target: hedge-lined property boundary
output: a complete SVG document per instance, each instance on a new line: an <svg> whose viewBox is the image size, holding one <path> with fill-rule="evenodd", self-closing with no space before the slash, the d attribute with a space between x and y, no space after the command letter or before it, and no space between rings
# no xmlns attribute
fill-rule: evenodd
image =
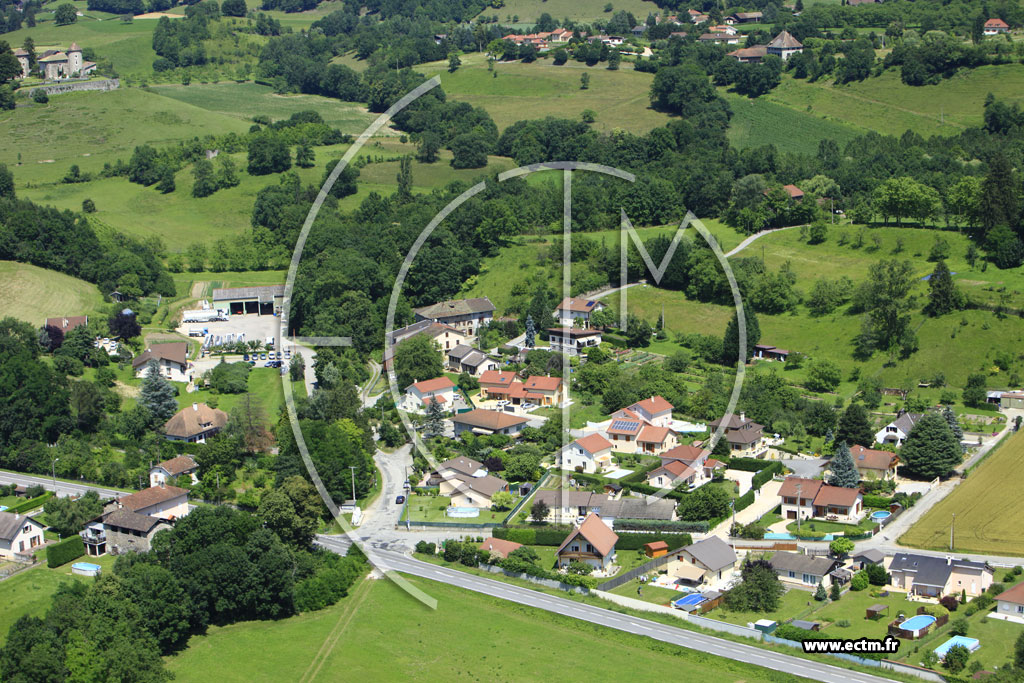
<svg viewBox="0 0 1024 683"><path fill-rule="evenodd" d="M56 568L80 557L85 554L84 542L80 536L77 534L55 544L51 545L47 548L47 566L50 568Z"/></svg>

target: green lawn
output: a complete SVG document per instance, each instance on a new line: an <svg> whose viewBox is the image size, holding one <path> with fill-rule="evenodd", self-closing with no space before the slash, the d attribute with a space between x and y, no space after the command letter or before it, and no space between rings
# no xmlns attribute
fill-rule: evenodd
<svg viewBox="0 0 1024 683"><path fill-rule="evenodd" d="M921 604L907 601L904 593L890 591L887 597L871 594L880 592L876 586L858 592L850 591L845 592L839 601L819 603L812 601L816 608L813 613L803 618L823 622L823 632L827 633L826 637L839 638L855 638L860 637L883 638L886 632L887 624L894 620L900 612L912 616ZM876 620L866 619L866 609L875 604L884 604L889 606L888 612ZM847 620L852 624L848 627L836 626L835 622L843 619ZM825 624L830 621L832 625Z"/></svg>
<svg viewBox="0 0 1024 683"><path fill-rule="evenodd" d="M450 503L449 497L411 494L403 521L407 518L414 522L418 521L437 522L456 522L463 521L471 524L500 523L507 517L509 510L498 511L482 509L477 517L471 518L451 518L446 516L445 512Z"/></svg>
<svg viewBox="0 0 1024 683"><path fill-rule="evenodd" d="M8 261L0 261L0 317L12 316L35 325L42 325L47 317L87 314L100 309L104 301L96 285L58 272L26 264Z"/></svg>
<svg viewBox="0 0 1024 683"><path fill-rule="evenodd" d="M283 379L278 368L253 367L248 377L248 389L263 409L271 425L276 423L279 410L284 406ZM179 407L186 407L194 402L209 403L212 397L216 399L217 408L229 413L243 400L245 394L215 394L207 389L188 393L181 390L177 398ZM304 395L304 390L298 395Z"/></svg>
<svg viewBox="0 0 1024 683"><path fill-rule="evenodd" d="M515 62L495 64L496 79L488 70L485 56L475 53L462 56L463 66L453 73L447 71L447 60L420 65L416 70L431 76L440 74L442 87L450 99L469 103L486 109L501 131L512 123L525 119L540 119L548 116L578 120L586 108L598 113L593 128L605 132L620 129L639 134L664 125L670 120L668 116L650 109L649 90L654 75L635 71L627 67L612 72L601 66L589 67L573 61L557 67L548 59L542 59L530 64ZM580 90L580 78L583 73L590 74L591 81L588 90Z"/></svg>
<svg viewBox="0 0 1024 683"><path fill-rule="evenodd" d="M769 619L781 622L795 618L800 618L813 608L807 606L808 601L817 606L810 592L798 589L790 589L782 596L777 610L769 613L755 612L735 612L727 610L723 605L716 608L704 616L731 623L743 625L755 622L760 619Z"/></svg>
<svg viewBox="0 0 1024 683"><path fill-rule="evenodd" d="M816 520L805 520L800 523L801 530L806 531L812 531L828 533L846 533L854 535L862 532L876 525L870 521L870 517L866 516L858 525ZM787 525L787 529L792 533L796 533L797 529L797 522L794 521Z"/></svg>
<svg viewBox="0 0 1024 683"><path fill-rule="evenodd" d="M685 670L687 676L710 682L793 680L757 668L649 640L425 580L410 577L410 581L438 600L437 610L429 610L388 581L366 581L354 589L351 595L329 609L278 621L248 622L221 628L211 626L208 635L193 637L187 650L166 660L169 669L181 680L255 681L308 680L378 680L386 666L385 678L431 680L538 680L564 667L566 651L585 668L613 681L635 676L635 671ZM380 650L382 639L395 644L383 662ZM592 677L581 669L578 677L570 673L569 679Z"/></svg>
<svg viewBox="0 0 1024 683"><path fill-rule="evenodd" d="M683 593L670 589L652 585L642 584L636 579L629 582L609 591L610 593L660 605L667 606L676 599L683 596ZM637 590L638 586L642 588L642 593L638 595Z"/></svg>
<svg viewBox="0 0 1024 683"><path fill-rule="evenodd" d="M31 615L43 617L50 604L50 598L60 585L67 581L93 581L91 577L76 576L71 573L70 563L59 568L49 569L44 566L23 570L11 577L0 582L0 604L4 605L0 612L0 647L5 642L11 625L23 615ZM108 572L113 565L114 558L108 555L100 558L84 557L79 559L101 565ZM39 556L45 558L45 550Z"/></svg>
<svg viewBox="0 0 1024 683"><path fill-rule="evenodd" d="M983 610L967 618L969 625L967 636L980 640L980 648L969 661L976 660L982 663L984 670L990 671L1003 667L1013 658L1015 642L1023 631L1022 625L988 617L992 610ZM953 635L950 633L951 623L946 626L913 643L906 643L906 647L901 649L899 660L920 666L922 656L928 651L933 650L941 645ZM950 614L950 622L964 615L961 610Z"/></svg>

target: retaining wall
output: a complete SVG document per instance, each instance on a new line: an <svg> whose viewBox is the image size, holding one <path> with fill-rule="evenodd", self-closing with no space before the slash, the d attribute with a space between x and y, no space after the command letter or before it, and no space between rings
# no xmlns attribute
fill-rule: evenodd
<svg viewBox="0 0 1024 683"><path fill-rule="evenodd" d="M35 90L42 90L48 95L53 95L81 91L107 91L119 88L119 79L105 79L103 80L79 81L70 81L57 83L53 84L19 89L17 93L24 93L30 96Z"/></svg>

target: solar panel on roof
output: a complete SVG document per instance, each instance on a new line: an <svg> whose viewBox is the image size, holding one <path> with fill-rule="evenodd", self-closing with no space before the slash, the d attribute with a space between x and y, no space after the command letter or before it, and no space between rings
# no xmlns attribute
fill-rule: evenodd
<svg viewBox="0 0 1024 683"><path fill-rule="evenodd" d="M638 424L636 422L628 420L614 420L611 425L611 429L616 430L626 430L635 428Z"/></svg>

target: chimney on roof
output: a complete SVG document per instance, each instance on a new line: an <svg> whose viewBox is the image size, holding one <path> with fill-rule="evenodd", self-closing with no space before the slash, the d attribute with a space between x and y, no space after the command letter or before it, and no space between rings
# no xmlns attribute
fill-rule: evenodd
<svg viewBox="0 0 1024 683"><path fill-rule="evenodd" d="M193 402L192 406L194 411L198 412L198 403L194 402Z"/></svg>
<svg viewBox="0 0 1024 683"><path fill-rule="evenodd" d="M166 488L166 483L165 479L161 479L159 483L160 488L162 489Z"/></svg>
<svg viewBox="0 0 1024 683"><path fill-rule="evenodd" d="M745 412L741 411L740 416L740 421L741 423L746 421L745 418Z"/></svg>

